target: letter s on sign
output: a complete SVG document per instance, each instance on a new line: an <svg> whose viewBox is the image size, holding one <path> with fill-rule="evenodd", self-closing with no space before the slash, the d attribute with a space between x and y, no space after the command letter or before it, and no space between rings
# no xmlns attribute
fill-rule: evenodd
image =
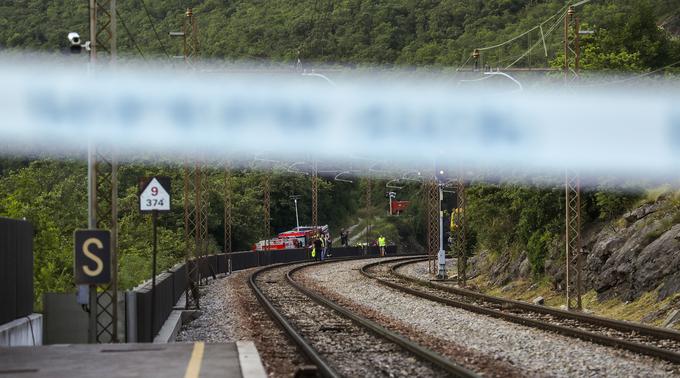
<svg viewBox="0 0 680 378"><path fill-rule="evenodd" d="M94 238L88 238L83 244L83 252L85 256L92 260L96 263L96 269L92 270L86 265L82 265L83 272L91 277L98 276L102 272L103 268L103 262L100 257L89 251L90 245L94 244L98 249L103 249L103 245L100 239Z"/></svg>

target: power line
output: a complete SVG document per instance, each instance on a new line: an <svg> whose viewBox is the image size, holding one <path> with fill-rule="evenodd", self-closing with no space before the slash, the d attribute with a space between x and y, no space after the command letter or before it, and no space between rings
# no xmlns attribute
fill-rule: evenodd
<svg viewBox="0 0 680 378"><path fill-rule="evenodd" d="M136 49L145 61L147 59L146 58L136 41L134 37L130 32L125 22L123 17L120 16L120 14L116 8L116 14L120 20L122 25L133 44Z"/></svg>
<svg viewBox="0 0 680 378"><path fill-rule="evenodd" d="M158 33L155 27L155 24L150 15L150 13L144 1L145 0L140 0L141 3L145 11L147 17L150 23L154 33L166 57L170 58L170 57L165 46L162 42Z"/></svg>
<svg viewBox="0 0 680 378"><path fill-rule="evenodd" d="M472 58L472 54L468 54L468 57L466 61L465 59L465 62L458 67L455 71L457 72L465 66L469 61Z"/></svg>
<svg viewBox="0 0 680 378"><path fill-rule="evenodd" d="M587 85L579 86L584 88L593 87L601 87L623 83L636 80L659 72L672 67L680 64L680 60L655 70L638 75L624 79L611 81L603 83Z"/></svg>
<svg viewBox="0 0 680 378"><path fill-rule="evenodd" d="M514 41L526 35L535 30L539 29L544 24L561 14L567 9L568 5L559 10L559 11L543 21L541 23L530 29L505 41L495 45L478 48L476 50L482 51L489 50L501 47Z"/></svg>
<svg viewBox="0 0 680 378"><path fill-rule="evenodd" d="M541 40L538 41L527 49L527 50L514 61L504 68L507 69L511 67L522 59L532 51L538 46L544 42L546 36L550 35L562 21L566 15L565 12L548 30L543 36Z"/></svg>
<svg viewBox="0 0 680 378"><path fill-rule="evenodd" d="M569 3L563 7L556 13L544 20L542 22L530 29L505 41L495 45L478 48L476 49L480 51L484 51L493 49L501 47L510 43L536 30L541 28L544 24L556 17L564 13L570 5ZM570 6L576 7L590 2L593 0L582 0Z"/></svg>

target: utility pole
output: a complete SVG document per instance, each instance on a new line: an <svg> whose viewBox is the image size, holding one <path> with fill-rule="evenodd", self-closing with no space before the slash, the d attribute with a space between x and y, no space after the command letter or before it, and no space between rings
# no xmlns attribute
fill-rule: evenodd
<svg viewBox="0 0 680 378"><path fill-rule="evenodd" d="M567 309L582 310L582 279L581 275L582 265L581 224L580 178L577 172L567 169L565 174L565 273ZM564 80L566 84L579 78L580 52L580 23L573 6L569 6L564 21ZM570 63L570 56L573 56L573 69Z"/></svg>
<svg viewBox="0 0 680 378"><path fill-rule="evenodd" d="M224 245L223 250L227 256L228 262L228 272L231 273L232 269L231 255L232 251L232 233L231 235L232 213L231 190L229 164L225 164L224 170L223 187L223 202L224 206L223 221Z"/></svg>
<svg viewBox="0 0 680 378"><path fill-rule="evenodd" d="M474 71L478 71L479 67L479 63L480 53L478 49L474 49L472 55L472 57L474 61Z"/></svg>
<svg viewBox="0 0 680 378"><path fill-rule="evenodd" d="M208 208L207 203L204 199L205 195L205 174L199 162L192 164L185 160L184 173L184 185L183 190L184 212L185 258L187 283L185 295L185 309L200 309L200 294L198 288L200 281L200 264L205 251L205 240L207 236L207 214ZM179 58L183 58L186 64L191 64L194 58L198 56L198 32L195 18L191 8L186 9L182 32L170 32L170 36L183 38L183 55ZM228 237L230 250L231 246L231 228L225 224L225 249ZM230 210L225 209L225 220L228 215L230 221ZM191 200L193 194L193 205Z"/></svg>
<svg viewBox="0 0 680 378"><path fill-rule="evenodd" d="M117 283L117 238L118 234L117 213L118 208L117 195L118 190L117 165L113 146L104 147L90 142L88 150L88 228L93 229L109 229L111 233L111 283L107 285L90 285L89 290L89 333L88 338L90 343L107 343L118 342L117 313L117 300L118 296ZM107 62L113 66L116 58L116 0L90 0L89 5L90 40L90 72L94 71L96 62Z"/></svg>
<svg viewBox="0 0 680 378"><path fill-rule="evenodd" d="M461 287L466 285L466 274L467 258L466 254L467 250L466 235L466 202L465 183L461 173L456 183L456 209L452 212L453 222L455 225L453 232L454 247L458 255L457 263L458 277L458 283Z"/></svg>
<svg viewBox="0 0 680 378"><path fill-rule="evenodd" d="M440 182L437 186L439 200L438 200L439 230L439 248L437 254L437 260L438 266L437 277L442 280L447 279L446 266L446 259L444 247L444 237L443 216L443 212L442 205L444 197L443 196L444 194L443 189L444 183Z"/></svg>
<svg viewBox="0 0 680 378"><path fill-rule="evenodd" d="M317 163L315 160L313 164L312 180L311 184L312 184L312 226L317 228L318 224L318 168Z"/></svg>
<svg viewBox="0 0 680 378"><path fill-rule="evenodd" d="M184 168L184 185L183 189L184 217L185 257L187 285L185 295L185 309L200 309L200 303L198 285L200 281L200 269L201 257L204 255L205 239L207 235L207 203L204 199L205 185L204 173L199 162L193 164L186 162ZM193 202L191 197L193 194Z"/></svg>
<svg viewBox="0 0 680 378"><path fill-rule="evenodd" d="M296 224L296 226L299 230L300 225L299 223L298 204L298 200L299 200L301 196L299 195L294 195L296 194L292 195L291 194L290 198L293 199L295 208Z"/></svg>
<svg viewBox="0 0 680 378"><path fill-rule="evenodd" d="M198 26L192 8L186 8L185 17L182 29L180 32L170 32L169 35L173 37L182 37L183 45L182 43L183 52L183 56L177 56L174 58L182 58L187 65L191 65L193 63L194 59L198 57L199 53Z"/></svg>
<svg viewBox="0 0 680 378"><path fill-rule="evenodd" d="M564 19L564 39L563 43L564 53L564 60L563 71L565 84L567 84L571 81L578 79L580 66L580 24L579 17L575 14L575 10L573 6L569 6L567 13ZM573 67L571 66L571 57L573 57Z"/></svg>
<svg viewBox="0 0 680 378"><path fill-rule="evenodd" d="M371 220L372 212L372 179L370 175L370 169L367 177L366 194L366 215L367 221L365 233L366 237L366 254L368 253L370 245Z"/></svg>
<svg viewBox="0 0 680 378"><path fill-rule="evenodd" d="M436 180L433 178L424 182L424 189L426 209L427 241L427 248L429 267L428 267L430 274L436 274L437 270L437 259L438 255L440 234L439 223L439 211L440 201L439 186Z"/></svg>
<svg viewBox="0 0 680 378"><path fill-rule="evenodd" d="M565 279L566 285L566 289L567 309L573 309L582 310L582 305L581 299L582 291L582 279L581 275L582 265L581 224L580 210L581 206L580 193L580 180L578 174L572 171L567 170L565 176L566 187L565 188L565 209L566 213L565 220L565 244L566 275Z"/></svg>
<svg viewBox="0 0 680 378"><path fill-rule="evenodd" d="M271 197L270 199L271 183L271 178L269 172L265 172L262 179L263 201L263 221L264 245L263 247L265 251L269 249L271 233L270 213Z"/></svg>

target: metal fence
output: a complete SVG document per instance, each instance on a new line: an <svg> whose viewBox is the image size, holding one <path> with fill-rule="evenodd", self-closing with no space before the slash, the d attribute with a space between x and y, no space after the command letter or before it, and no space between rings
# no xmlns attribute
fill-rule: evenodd
<svg viewBox="0 0 680 378"><path fill-rule="evenodd" d="M175 305L182 296L186 287L186 267L183 263L158 276L156 282L156 308L154 326L151 333L151 287L149 283L135 290L136 296L136 330L137 342L152 342L152 334L156 335L172 311ZM311 257L308 249L290 249L286 250L233 252L231 256L231 263L233 271L274 264L309 260ZM228 266L229 254L216 254L189 261L190 264L199 264L199 270L202 278L228 272ZM355 257L367 255L378 255L379 251L377 247L364 248L360 247L340 247L331 249L332 258L347 257ZM397 253L397 246L387 246L386 253L391 255Z"/></svg>
<svg viewBox="0 0 680 378"><path fill-rule="evenodd" d="M0 217L0 325L28 315L33 312L33 302L34 298L33 283L33 227L29 222Z"/></svg>

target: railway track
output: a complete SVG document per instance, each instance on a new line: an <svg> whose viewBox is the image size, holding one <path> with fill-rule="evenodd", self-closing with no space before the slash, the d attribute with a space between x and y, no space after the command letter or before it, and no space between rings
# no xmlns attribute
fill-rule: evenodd
<svg viewBox="0 0 680 378"><path fill-rule="evenodd" d="M571 312L487 295L455 287L451 284L429 281L407 275L399 271L404 266L425 260L421 258L396 261L371 263L363 266L360 271L364 276L374 279L387 286L419 297L484 315L588 341L607 346L619 348L665 360L676 364L680 363L680 332L599 317L582 313Z"/></svg>
<svg viewBox="0 0 680 378"><path fill-rule="evenodd" d="M309 359L316 365L319 374L326 377L356 376L427 377L453 376L460 377L476 377L476 374L456 364L442 356L382 327L382 326L330 301L324 297L306 288L294 279L295 272L319 264L333 263L333 261L321 263L304 263L269 266L254 272L249 279L249 283L263 307L275 319Z"/></svg>

